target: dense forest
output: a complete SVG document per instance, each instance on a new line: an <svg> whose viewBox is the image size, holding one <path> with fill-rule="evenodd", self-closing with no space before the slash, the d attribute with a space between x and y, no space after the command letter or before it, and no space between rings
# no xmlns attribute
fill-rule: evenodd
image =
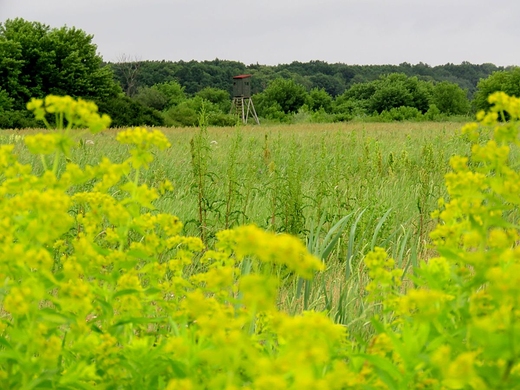
<svg viewBox="0 0 520 390"><path fill-rule="evenodd" d="M26 104L32 98L42 98L50 94L78 97L94 101L102 112L112 116L112 126L154 125L159 126L196 126L203 107L210 125L229 126L236 124L238 119L230 114L231 103L232 77L241 74L250 74L254 105L262 123L304 123L309 122L423 120L433 121L461 119L465 120L477 110L487 108L487 96L492 92L500 90L516 96L520 96L520 67L503 68L490 64L447 64L433 67L426 64L366 65L330 64L322 61L298 62L273 66L215 59L210 61L131 61L124 59L116 63L104 63L92 41L93 36L73 27L52 28L39 22L31 22L18 18L0 23L0 129L42 126L26 111Z"/></svg>
<svg viewBox="0 0 520 390"><path fill-rule="evenodd" d="M131 61L107 64L113 69L116 79L128 95L134 95L139 88L150 87L156 84L172 81L176 81L185 88L185 93L193 95L207 87L217 88L231 92L232 85L231 80L233 76L246 73L252 75L252 93L260 93L276 78L290 79L310 90L314 88L324 89L332 97L339 96L355 84L373 81L384 75L395 73L402 73L409 77L415 76L424 81L445 81L457 84L463 89L467 90L470 100L476 91L479 80L486 78L494 72L506 70L505 68L489 64L472 64L466 61L458 65L450 63L433 67L423 63L416 64L402 63L398 65L363 65L331 64L322 61L296 62L274 66L256 64L246 65L239 62L216 59L211 61L180 61L176 62L166 61Z"/></svg>

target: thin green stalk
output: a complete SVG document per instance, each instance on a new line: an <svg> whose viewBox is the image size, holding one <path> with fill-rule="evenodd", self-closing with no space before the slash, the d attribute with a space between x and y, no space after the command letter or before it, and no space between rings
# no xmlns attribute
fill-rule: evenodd
<svg viewBox="0 0 520 390"><path fill-rule="evenodd" d="M40 154L40 157L44 171L47 171L48 169L47 163L44 155L42 154Z"/></svg>

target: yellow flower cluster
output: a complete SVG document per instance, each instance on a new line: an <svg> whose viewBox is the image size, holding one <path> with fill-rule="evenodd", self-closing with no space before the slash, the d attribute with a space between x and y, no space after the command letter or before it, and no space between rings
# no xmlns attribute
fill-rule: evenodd
<svg viewBox="0 0 520 390"><path fill-rule="evenodd" d="M163 133L157 130L150 131L144 128L136 127L119 132L116 139L122 144L127 144L135 146L129 151L132 157L130 161L131 161L133 168L137 169L141 167L148 168L149 164L153 159L153 156L150 152L150 148L154 146L162 150L171 146L171 144Z"/></svg>
<svg viewBox="0 0 520 390"><path fill-rule="evenodd" d="M368 275L371 280L365 289L370 293L369 299L374 300L381 300L386 301L387 304L391 304L391 299L393 294L401 284L401 280L403 272L400 268L395 268L395 259L389 258L385 250L381 248L377 247L372 252L368 253L364 260L364 262L368 270Z"/></svg>
<svg viewBox="0 0 520 390"><path fill-rule="evenodd" d="M43 99L32 99L27 105L27 109L35 114L36 119L45 121L46 114L56 114L58 130L63 128L63 123L60 119L66 119L68 128L76 127L77 128L88 128L91 132L96 133L110 127L111 119L105 114L99 116L97 107L93 102L89 102L82 99L74 99L69 96L60 96L50 95Z"/></svg>
<svg viewBox="0 0 520 390"><path fill-rule="evenodd" d="M30 309L30 303L32 300L32 289L28 286L21 287L13 286L10 290L8 295L5 298L3 302L3 308L8 312L14 315L22 316L27 314Z"/></svg>
<svg viewBox="0 0 520 390"><path fill-rule="evenodd" d="M217 233L217 238L220 240L216 247L224 251L233 250L238 259L242 259L248 256L252 256L263 262L283 265L305 278L312 278L315 272L325 269L322 261L313 255L309 254L304 244L296 238L287 234L276 234L264 231L253 225L249 225Z"/></svg>
<svg viewBox="0 0 520 390"><path fill-rule="evenodd" d="M399 310L402 315L414 315L415 318L429 321L434 319L447 308L445 306L447 302L451 301L456 297L437 290L432 290L421 288L423 289L412 289L405 295L399 299Z"/></svg>
<svg viewBox="0 0 520 390"><path fill-rule="evenodd" d="M129 144L134 145L141 149L149 149L154 146L162 150L172 146L168 140L163 133L158 130L154 130L150 131L144 128L140 127L136 127L119 132L117 136L117 140L122 144Z"/></svg>

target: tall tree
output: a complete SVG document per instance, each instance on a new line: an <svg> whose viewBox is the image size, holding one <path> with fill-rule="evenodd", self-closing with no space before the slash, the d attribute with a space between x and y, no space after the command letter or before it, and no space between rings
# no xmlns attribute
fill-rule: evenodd
<svg viewBox="0 0 520 390"><path fill-rule="evenodd" d="M40 98L49 94L68 95L95 100L102 100L116 96L121 90L119 86L114 80L111 68L102 66L102 59L97 53L97 47L92 42L93 36L79 29L66 27L58 28L53 28L38 22L31 22L18 18L0 23L0 85L13 100L13 108L19 110L25 109L26 102L32 97Z"/></svg>
<svg viewBox="0 0 520 390"><path fill-rule="evenodd" d="M321 109L325 110L327 112L332 112L332 106L333 100L331 96L327 92L325 89L314 88L309 92L307 100L307 104L312 111L317 111Z"/></svg>
<svg viewBox="0 0 520 390"><path fill-rule="evenodd" d="M463 90L459 85L446 81L438 83L433 87L432 97L431 102L436 105L440 112L450 115L461 115L468 114L470 108L470 104L467 95L467 91Z"/></svg>
<svg viewBox="0 0 520 390"><path fill-rule="evenodd" d="M280 78L270 83L263 93L263 105L267 106L278 105L285 114L297 112L299 108L303 106L307 99L307 90L301 85L296 83L290 79L287 80Z"/></svg>
<svg viewBox="0 0 520 390"><path fill-rule="evenodd" d="M383 111L404 106L413 107L424 113L428 110L431 96L432 85L428 82L420 80L416 77L408 77L402 73L394 73L384 76L382 76L377 80L373 82L375 86L376 90L374 94L371 98L371 109L380 113Z"/></svg>
<svg viewBox="0 0 520 390"><path fill-rule="evenodd" d="M482 110L486 110L491 106L487 100L488 96L494 92L501 91L513 96L520 97L520 67L516 67L509 70L499 71L492 73L487 79L481 79L477 85L477 91L475 95L474 102L477 109Z"/></svg>

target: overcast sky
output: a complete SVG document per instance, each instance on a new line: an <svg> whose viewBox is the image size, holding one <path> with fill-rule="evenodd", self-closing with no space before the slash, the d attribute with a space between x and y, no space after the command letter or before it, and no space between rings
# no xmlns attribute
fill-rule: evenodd
<svg viewBox="0 0 520 390"><path fill-rule="evenodd" d="M520 0L240 0L0 0L0 22L17 17L44 23L54 27L75 26L94 36L93 40L105 61L117 61L123 58L146 60L212 60L216 58L239 61L248 64L256 63L273 65L298 61L322 60L330 63L373 64L425 63L435 65L468 61L475 64L490 63L497 65L520 65Z"/></svg>

